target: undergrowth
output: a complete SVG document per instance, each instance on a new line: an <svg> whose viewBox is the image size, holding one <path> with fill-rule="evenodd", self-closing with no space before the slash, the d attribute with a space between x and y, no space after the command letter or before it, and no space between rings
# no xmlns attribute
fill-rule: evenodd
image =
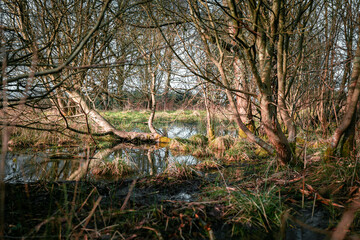
<svg viewBox="0 0 360 240"><path fill-rule="evenodd" d="M246 141L229 136L223 136L210 141L203 135L195 135L188 139L174 138L169 146L173 156L187 154L198 157L198 163L192 165L175 161L168 162L164 171L151 179L143 180L138 186L134 179L135 193L128 184L120 191L119 186L124 182L124 178L117 182L106 185L99 183L89 182L87 186L79 182L79 188L70 184L45 186L33 185L31 190L27 192L28 196L17 189L10 191L9 199L29 199L29 205L44 204L50 199L47 211L42 210L42 215L29 219L23 218L17 213L8 211L8 224L5 229L10 236L50 236L60 234L69 238L81 238L85 236L92 238L112 238L193 239L216 238L224 228L228 238L244 236L244 232L257 230L262 233L279 237L280 231L286 223L293 224L289 218L284 220L285 213L296 215L298 209L313 209L324 205L330 214L332 223L326 231L330 232L336 225L346 207L359 193L360 185L359 176L360 168L359 157L354 154L348 158L335 158L326 162L321 157L326 146L326 142L304 134L298 137L296 153L299 163L294 167L285 167L278 165L275 157L256 150L256 146ZM91 141L90 137L62 138L55 134L38 135L25 131L14 131L12 140L22 143L33 141L40 145L53 143L64 144L74 144L78 141ZM149 112L106 112L102 113L117 127L124 129L142 125L147 128L146 124ZM104 161L90 169L94 175L129 176L134 170L120 159L116 161ZM161 122L182 121L195 122L204 117L204 112L157 112L157 121ZM178 195L185 194L191 188L191 202L163 196L168 192L173 192L179 187ZM357 212L350 228L351 232L360 233L360 218ZM98 146L108 147L113 139L97 138ZM21 202L15 201L6 207L22 209ZM142 189L136 192L137 187Z"/></svg>

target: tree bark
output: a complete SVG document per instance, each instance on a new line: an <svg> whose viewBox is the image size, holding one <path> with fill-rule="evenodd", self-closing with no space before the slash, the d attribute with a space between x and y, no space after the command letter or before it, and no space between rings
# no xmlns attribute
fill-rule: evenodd
<svg viewBox="0 0 360 240"><path fill-rule="evenodd" d="M357 48L354 59L353 67L353 71L351 77L351 83L348 94L347 99L347 103L346 110L341 122L330 139L330 148L327 152L328 155L332 155L339 143L341 139L346 131L351 131L356 129L351 126L356 124L356 111L360 93L360 37L357 43ZM348 134L349 136L352 134Z"/></svg>
<svg viewBox="0 0 360 240"><path fill-rule="evenodd" d="M251 99L249 95L242 93L237 93L236 96L236 101L241 120L253 133L254 131L254 123L252 118ZM235 82L237 89L240 89L244 91L249 92L249 88L245 72L245 67L243 63L239 58L240 57L236 56L235 57L233 65ZM245 138L246 138L246 134L240 129L239 128L239 133L240 137Z"/></svg>
<svg viewBox="0 0 360 240"><path fill-rule="evenodd" d="M274 85L271 80L275 45L274 41L278 30L278 25L277 25L280 9L280 1L274 1L272 9L272 14L270 17L270 26L267 28L261 29L256 41L257 52L259 61L259 65L258 67L250 49L245 49L246 58L253 74L256 83L259 89L260 93L259 99L261 112L261 123L263 124L265 132L268 137L271 144L275 147L278 158L281 164L284 165L288 164L293 158L293 153L287 139L282 131L277 118L276 105L272 98ZM268 37L269 33L271 37Z"/></svg>
<svg viewBox="0 0 360 240"><path fill-rule="evenodd" d="M293 145L293 149L295 147L296 137L296 129L295 125L285 101L286 99L286 89L287 67L287 63L288 47L285 42L289 36L285 33L284 26L284 9L280 5L281 11L280 9L279 24L279 32L280 32L278 40L277 51L277 67L278 89L278 108L282 119L284 124L287 129L288 133L288 141L290 145ZM299 49L301 53L301 51L303 50Z"/></svg>
<svg viewBox="0 0 360 240"><path fill-rule="evenodd" d="M232 93L230 90L226 89L225 91L231 108L233 114L233 118L237 124L240 130L241 130L246 134L247 138L248 139L252 142L258 145L264 149L269 153L272 155L274 154L274 149L268 144L248 129L241 119L237 106ZM221 64L214 62L214 63L217 67L219 71L224 85L228 88L230 87L227 79Z"/></svg>
<svg viewBox="0 0 360 240"><path fill-rule="evenodd" d="M236 102L239 114L242 121L250 130L250 131L254 132L255 128L254 123L252 117L251 100L250 95L240 92L236 94ZM234 55L233 66L234 82L235 88L236 88L245 92L249 92L249 85L247 79L245 67L244 60L240 58L240 53L233 50L231 51ZM231 44L236 45L236 41L235 40L239 34L242 34L242 30L235 18L228 19L229 23L229 34L231 38ZM232 16L236 16L236 11L235 7L234 2L228 1L223 1L224 6L229 8ZM242 138L247 138L246 134L239 128L239 136Z"/></svg>
<svg viewBox="0 0 360 240"><path fill-rule="evenodd" d="M84 114L103 130L105 134L106 133L111 134L122 140L127 141L161 142L165 142L169 140L168 138L161 135L157 133L146 133L130 132L122 131L117 129L104 118L96 111L88 106L85 100L77 91L72 91L68 90L66 91L69 96L75 103L79 105Z"/></svg>
<svg viewBox="0 0 360 240"><path fill-rule="evenodd" d="M208 89L208 84L204 82L203 84L203 88L205 107L206 111L207 129L207 136L209 140L210 141L214 140L215 136L213 123L213 119L210 107ZM201 81L200 78L199 81Z"/></svg>
<svg viewBox="0 0 360 240"><path fill-rule="evenodd" d="M155 74L152 70L151 73L151 84L150 88L151 100L151 107L150 105L151 112L150 116L148 120L148 126L151 133L156 134L157 134L157 131L153 125L153 121L155 116L156 110L156 104L155 87L156 76ZM150 64L148 67L151 68Z"/></svg>

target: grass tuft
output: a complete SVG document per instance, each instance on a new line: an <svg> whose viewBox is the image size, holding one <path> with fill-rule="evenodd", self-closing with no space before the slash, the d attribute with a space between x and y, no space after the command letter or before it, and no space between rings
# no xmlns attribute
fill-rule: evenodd
<svg viewBox="0 0 360 240"><path fill-rule="evenodd" d="M170 178L179 179L193 179L193 178L196 173L196 171L190 166L185 163L180 163L175 161L168 165L165 171L164 170L164 175L166 175L170 177Z"/></svg>
<svg viewBox="0 0 360 240"><path fill-rule="evenodd" d="M208 145L208 138L205 136L200 134L196 134L196 135L191 136L189 139L193 145L197 146L206 147L204 146Z"/></svg>
<svg viewBox="0 0 360 240"><path fill-rule="evenodd" d="M215 150L225 151L229 149L233 146L234 142L234 138L230 136L221 136L216 138L212 141L211 141L209 145L210 149Z"/></svg>
<svg viewBox="0 0 360 240"><path fill-rule="evenodd" d="M173 139L172 139L169 145L169 148L176 151L185 152L185 153L190 151L191 150L190 146L191 142L189 140L180 138L175 138Z"/></svg>
<svg viewBox="0 0 360 240"><path fill-rule="evenodd" d="M109 161L102 161L98 164L97 165L92 167L91 170L92 174L99 176L121 176L123 177L133 172L133 169L126 162L121 159L117 159L119 160Z"/></svg>

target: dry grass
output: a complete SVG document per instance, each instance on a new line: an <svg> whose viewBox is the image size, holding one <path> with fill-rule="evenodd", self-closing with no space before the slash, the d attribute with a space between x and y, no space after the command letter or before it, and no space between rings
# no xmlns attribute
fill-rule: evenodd
<svg viewBox="0 0 360 240"><path fill-rule="evenodd" d="M193 145L198 146L199 146L203 147L208 145L208 138L205 136L200 134L196 134L196 135L191 136L189 139Z"/></svg>
<svg viewBox="0 0 360 240"><path fill-rule="evenodd" d="M173 138L175 139L172 139L169 145L169 148L176 151L185 152L189 152L191 150L190 147L190 141L185 139L177 138Z"/></svg>
<svg viewBox="0 0 360 240"><path fill-rule="evenodd" d="M114 176L120 176L124 177L134 171L133 170L128 164L121 160L115 160L113 161L103 161L98 164L97 165L92 167L91 170L92 174L99 176L107 176L105 175Z"/></svg>
<svg viewBox="0 0 360 240"><path fill-rule="evenodd" d="M229 149L233 146L234 142L234 138L233 138L229 136L221 136L216 138L212 141L211 141L209 145L210 149L215 150L225 151Z"/></svg>

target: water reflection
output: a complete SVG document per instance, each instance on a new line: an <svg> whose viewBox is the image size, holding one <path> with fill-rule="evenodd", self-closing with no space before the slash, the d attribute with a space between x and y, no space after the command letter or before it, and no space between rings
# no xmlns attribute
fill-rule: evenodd
<svg viewBox="0 0 360 240"><path fill-rule="evenodd" d="M189 124L183 123L185 124L172 124L166 127L160 128L161 131L170 138L176 138L174 137L185 138L189 138L194 135L197 134L206 134L206 128L201 124L187 123Z"/></svg>
<svg viewBox="0 0 360 240"><path fill-rule="evenodd" d="M120 144L110 149L100 150L90 159L80 165L78 169L71 174L66 180L79 180L86 177L90 178L93 177L90 170L107 162L118 163L122 161L132 168L137 176L154 175L164 172L169 164L176 162L183 164L195 164L199 161L194 157L190 155L184 156L173 156L168 148L150 145L146 145L136 146L128 144Z"/></svg>
<svg viewBox="0 0 360 240"><path fill-rule="evenodd" d="M190 155L186 156L173 156L168 148L159 148L155 146L133 146L120 144L112 148L97 151L93 154L85 152L74 155L69 158L53 158L54 154L45 152L29 153L15 153L9 152L6 157L6 167L5 182L32 182L40 180L49 181L77 180L94 178L91 171L94 167L97 167L105 162L111 162L115 163L120 161L124 162L133 169L137 176L154 175L164 172L168 165L177 162L183 164L196 164L198 160L194 157Z"/></svg>
<svg viewBox="0 0 360 240"><path fill-rule="evenodd" d="M67 178L74 170L78 168L80 162L79 159L79 154L72 155L71 159L63 158L56 158L54 152L44 151L45 152L27 153L28 152L18 153L8 152L6 156L5 167L5 182L32 182L40 180L53 181L62 180ZM68 154L67 157L71 157Z"/></svg>
<svg viewBox="0 0 360 240"><path fill-rule="evenodd" d="M139 146L135 146L127 144L120 144L112 148L94 151L94 149L86 148L76 148L72 147L59 149L47 149L43 151L35 152L8 152L6 158L5 182L32 182L41 180L48 181L78 180L83 179L92 179L96 178L91 174L91 169L107 162L111 162L116 163L122 161L126 163L133 170L137 176L154 175L164 172L169 165L176 163L193 165L199 161L196 158L190 155L183 156L179 155L174 156L169 149L163 146L145 145ZM177 125L179 124L172 124L167 127L162 129L162 131L167 131L168 136L171 138L177 137L188 138L193 135L199 133L199 125L191 124Z"/></svg>

